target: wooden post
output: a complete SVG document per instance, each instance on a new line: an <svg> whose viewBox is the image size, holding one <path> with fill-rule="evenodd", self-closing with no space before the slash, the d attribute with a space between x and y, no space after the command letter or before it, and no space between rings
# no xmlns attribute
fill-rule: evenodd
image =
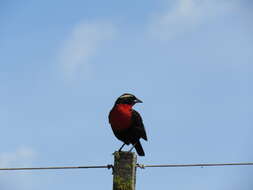
<svg viewBox="0 0 253 190"><path fill-rule="evenodd" d="M113 181L113 190L135 190L136 178L136 169L137 157L134 152L115 152L114 155L114 162Z"/></svg>

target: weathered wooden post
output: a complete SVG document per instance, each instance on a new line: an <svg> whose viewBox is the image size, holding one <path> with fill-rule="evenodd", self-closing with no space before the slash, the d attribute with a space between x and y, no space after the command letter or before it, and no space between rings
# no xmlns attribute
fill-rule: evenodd
<svg viewBox="0 0 253 190"><path fill-rule="evenodd" d="M137 157L135 153L133 152L115 152L114 155L114 162L113 181L113 190L135 190L136 178L136 169Z"/></svg>

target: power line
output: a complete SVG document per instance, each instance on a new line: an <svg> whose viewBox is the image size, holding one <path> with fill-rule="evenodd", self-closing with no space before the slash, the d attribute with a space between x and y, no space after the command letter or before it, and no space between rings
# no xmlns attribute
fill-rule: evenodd
<svg viewBox="0 0 253 190"><path fill-rule="evenodd" d="M144 169L144 168L151 167L161 168L162 167L212 167L217 166L215 167L220 166L246 166L253 165L253 162L248 162L244 163L208 163L192 164L169 164L153 165L149 165L137 164L137 167Z"/></svg>
<svg viewBox="0 0 253 190"><path fill-rule="evenodd" d="M190 164L166 164L152 165L136 164L136 167L138 167L142 169L147 168L152 168L173 167L204 167L231 166L246 166L253 165L253 162L243 162L241 163L208 163ZM108 164L108 165L87 166L65 166L41 167L29 167L11 168L0 168L0 171L4 171L21 170L55 170L74 169L95 169L102 168L113 169L113 165Z"/></svg>
<svg viewBox="0 0 253 190"><path fill-rule="evenodd" d="M54 170L71 169L90 169L101 168L105 168L109 169L113 167L112 165L103 165L99 166L68 166L52 167L31 167L15 168L0 168L0 171L17 170Z"/></svg>

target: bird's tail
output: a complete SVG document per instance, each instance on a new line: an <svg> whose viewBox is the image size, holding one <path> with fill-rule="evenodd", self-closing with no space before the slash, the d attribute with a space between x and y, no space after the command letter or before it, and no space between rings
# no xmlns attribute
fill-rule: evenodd
<svg viewBox="0 0 253 190"><path fill-rule="evenodd" d="M134 145L137 152L139 156L145 156L145 154L141 144L139 140L134 144L136 145Z"/></svg>

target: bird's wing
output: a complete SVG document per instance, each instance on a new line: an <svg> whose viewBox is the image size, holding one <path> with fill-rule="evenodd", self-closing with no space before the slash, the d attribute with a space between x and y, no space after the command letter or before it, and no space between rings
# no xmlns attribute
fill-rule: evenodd
<svg viewBox="0 0 253 190"><path fill-rule="evenodd" d="M147 137L145 129L141 116L137 111L133 110L132 113L132 126L133 126L135 131L138 135L140 137L146 140L147 140Z"/></svg>

